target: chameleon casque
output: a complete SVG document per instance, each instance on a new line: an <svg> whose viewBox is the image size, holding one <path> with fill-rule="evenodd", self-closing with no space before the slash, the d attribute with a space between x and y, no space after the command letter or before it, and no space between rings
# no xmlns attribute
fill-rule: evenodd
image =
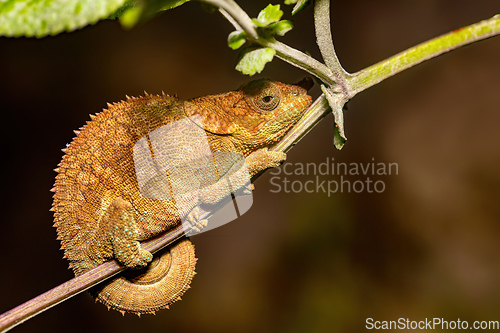
<svg viewBox="0 0 500 333"><path fill-rule="evenodd" d="M151 253L142 249L139 242L155 236L179 224L181 218L173 200L150 199L141 195L135 172L132 148L139 139L157 128L188 116L199 115L212 152L236 152L244 156L251 176L271 167L279 166L286 158L285 153L268 151L268 147L280 140L284 135L301 117L312 101L307 91L313 84L309 77L294 85L289 85L264 79L253 81L234 91L217 95L196 98L185 101L163 94L159 96L147 94L143 97L133 98L114 104L91 118L77 133L72 142L63 150L65 154L55 170L58 174L55 181L53 207L55 227L71 269L79 275L110 259L114 259L128 268L146 268L139 274L129 271L108 283L93 288L90 293L109 308L136 314L151 313L164 308L179 299L188 288L194 274L195 262L194 247L187 238L171 246L169 250L154 259Z"/></svg>

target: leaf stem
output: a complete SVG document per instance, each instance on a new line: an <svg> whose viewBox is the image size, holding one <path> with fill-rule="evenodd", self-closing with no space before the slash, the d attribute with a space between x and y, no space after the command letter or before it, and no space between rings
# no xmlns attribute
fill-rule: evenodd
<svg viewBox="0 0 500 333"><path fill-rule="evenodd" d="M336 84L336 81L332 77L331 70L325 65L313 58L293 48L274 39L269 40L265 39L262 39L258 41L260 45L274 49L277 57L303 70L329 84Z"/></svg>
<svg viewBox="0 0 500 333"><path fill-rule="evenodd" d="M250 42L258 44L262 46L274 49L277 57L317 77L321 80L330 84L336 84L335 78L329 68L322 63L308 55L278 41L273 38L263 38L258 35L256 28L250 17L237 3L232 0L199 0L218 7L222 15L233 25L235 29L245 31Z"/></svg>
<svg viewBox="0 0 500 333"><path fill-rule="evenodd" d="M217 7L225 12L223 14L237 30L243 30L252 41L258 40L259 38L256 28L250 17L248 15L235 1L231 0L199 0L201 1ZM232 18L233 19L228 19L228 16Z"/></svg>

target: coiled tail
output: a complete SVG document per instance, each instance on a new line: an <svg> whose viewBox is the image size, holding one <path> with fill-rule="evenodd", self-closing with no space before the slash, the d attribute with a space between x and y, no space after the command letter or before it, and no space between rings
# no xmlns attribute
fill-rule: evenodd
<svg viewBox="0 0 500 333"><path fill-rule="evenodd" d="M188 288L195 273L196 258L195 257L194 246L187 238L175 244L167 251L154 259L146 268L135 271L130 270L103 286L98 286L90 291L94 298L111 309L119 311L123 314L126 312L138 315L145 314L153 314L158 310L168 308L170 304L180 299Z"/></svg>

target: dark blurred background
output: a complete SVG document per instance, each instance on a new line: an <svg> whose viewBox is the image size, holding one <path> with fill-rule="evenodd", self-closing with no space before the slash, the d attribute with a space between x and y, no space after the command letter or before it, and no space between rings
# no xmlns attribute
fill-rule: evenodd
<svg viewBox="0 0 500 333"><path fill-rule="evenodd" d="M333 157L337 163L398 163L398 175L372 177L385 183L384 193L338 193L330 197L323 193L274 193L269 172L257 180L252 210L233 223L193 238L199 259L193 284L181 302L153 316L122 315L94 302L88 294L80 294L18 327L13 332L357 332L365 330L365 318L380 320L443 318L447 320L497 320L500 309L500 189L500 41L498 37L462 48L402 73L356 96L349 104L345 119L348 142L341 152L332 147L332 116L328 116L288 154L290 163L320 163ZM105 21L79 31L42 39L0 38L0 108L3 123L0 140L3 153L0 240L0 313L72 278L52 225L50 189L55 177L53 170L63 155L60 149L70 142L76 129L110 102L147 93L176 93L183 99L235 89L249 79L234 70L237 54L226 46L226 36L233 29L220 15L203 12L198 3L188 3L132 30L124 31L116 21ZM341 63L352 73L416 44L446 32L488 18L500 11L498 0L464 0L386 1L334 1L332 15L335 44ZM296 27L281 40L318 58L312 23L312 7L293 17ZM277 59L259 76L294 83L307 74ZM265 1L239 1L253 18L269 2ZM315 176L290 176L289 181L307 181ZM324 180L339 180L338 176L320 176ZM351 181L366 179L362 176L350 176ZM292 7L284 7L288 19ZM320 95L317 86L311 94Z"/></svg>

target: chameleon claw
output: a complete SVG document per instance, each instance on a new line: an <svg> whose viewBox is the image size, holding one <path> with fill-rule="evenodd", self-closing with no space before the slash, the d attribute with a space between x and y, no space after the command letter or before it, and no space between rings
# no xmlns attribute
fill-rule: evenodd
<svg viewBox="0 0 500 333"><path fill-rule="evenodd" d="M199 208L197 207L195 207L193 211L193 217L195 221L198 221L199 219Z"/></svg>
<svg viewBox="0 0 500 333"><path fill-rule="evenodd" d="M208 224L208 220L204 219L197 222L197 223L191 226L191 230L195 231L197 233L201 232Z"/></svg>
<svg viewBox="0 0 500 333"><path fill-rule="evenodd" d="M209 220L205 219L200 220L200 212L198 207L196 207L187 215L186 220L189 224L186 229L186 235L191 236L197 233L199 233L208 225L208 221Z"/></svg>
<svg viewBox="0 0 500 333"><path fill-rule="evenodd" d="M199 219L199 209L200 208L196 207L188 214L187 218L190 223L193 224L193 225L198 223Z"/></svg>

